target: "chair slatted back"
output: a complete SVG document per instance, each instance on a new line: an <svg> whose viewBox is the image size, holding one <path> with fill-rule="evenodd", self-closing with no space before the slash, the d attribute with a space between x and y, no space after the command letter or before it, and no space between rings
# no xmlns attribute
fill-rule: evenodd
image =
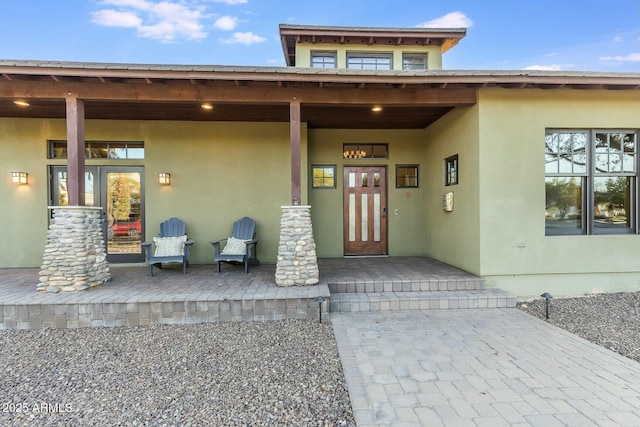
<svg viewBox="0 0 640 427"><path fill-rule="evenodd" d="M177 237L182 236L186 234L186 223L175 217L173 217L165 221L160 224L160 237Z"/></svg>
<svg viewBox="0 0 640 427"><path fill-rule="evenodd" d="M255 222L251 218L247 217L243 217L243 218L234 222L232 236L235 238L245 240L249 240L253 239L255 232Z"/></svg>

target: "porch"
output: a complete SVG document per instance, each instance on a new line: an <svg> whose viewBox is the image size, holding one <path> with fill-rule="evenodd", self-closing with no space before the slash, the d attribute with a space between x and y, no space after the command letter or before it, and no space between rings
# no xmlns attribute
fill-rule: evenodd
<svg viewBox="0 0 640 427"><path fill-rule="evenodd" d="M215 273L215 265L192 265L183 276L180 269L170 267L156 272L155 277L149 277L148 266L111 266L112 280L104 285L82 292L51 294L36 291L39 269L0 269L0 329L61 328L128 326L158 324L190 324L223 321L257 321L293 318L319 318L319 304L315 299L321 295L325 300L321 307L323 313L404 309L441 309L497 307L515 307L515 298L498 289L483 289L482 279L459 269L424 257L378 257L372 258L349 258L319 259L320 281L318 285L299 287L278 287L275 283L275 264L252 267L249 274L244 274L241 266L223 266L223 273Z"/></svg>

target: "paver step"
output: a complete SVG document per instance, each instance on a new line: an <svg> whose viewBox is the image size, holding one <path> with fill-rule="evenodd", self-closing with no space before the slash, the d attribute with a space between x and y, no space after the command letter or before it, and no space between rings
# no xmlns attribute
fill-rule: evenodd
<svg viewBox="0 0 640 427"><path fill-rule="evenodd" d="M421 279L399 280L361 281L346 281L339 283L328 283L329 289L332 295L340 293L370 293L393 292L410 292L443 291L478 290L484 289L483 279L478 277L449 277L447 278L427 278Z"/></svg>
<svg viewBox="0 0 640 427"><path fill-rule="evenodd" d="M365 292L343 293L332 293L330 303L330 312L388 311L399 310L430 310L455 309L504 308L516 308L516 297L509 294L502 290L493 289L467 290L388 292Z"/></svg>

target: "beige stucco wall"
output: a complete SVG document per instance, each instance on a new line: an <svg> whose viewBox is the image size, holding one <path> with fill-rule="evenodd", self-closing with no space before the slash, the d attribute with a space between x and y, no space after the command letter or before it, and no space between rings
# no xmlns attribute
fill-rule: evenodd
<svg viewBox="0 0 640 427"><path fill-rule="evenodd" d="M520 296L535 296L547 291L554 295L572 295L599 291L640 290L640 235L545 236L544 209L545 205L544 176L544 137L546 128L640 129L640 96L637 92L578 90L526 90L482 89L479 94L480 149L479 162L480 241L481 273L486 279L487 285L505 288Z"/></svg>
<svg viewBox="0 0 640 427"><path fill-rule="evenodd" d="M395 188L395 165L400 164L419 164L420 174L425 173L424 153L426 141L422 130L309 130L309 165L336 165L337 175L337 189L311 189L309 195L317 247L318 257L343 257L343 165L387 165L388 209L388 252L390 256L424 255L425 227L423 219L425 182L424 175L420 175L420 188ZM389 159L343 160L342 155L343 143L388 143ZM397 208L399 215L394 215Z"/></svg>
<svg viewBox="0 0 640 427"><path fill-rule="evenodd" d="M186 221L189 236L195 240L191 260L193 264L212 263L212 250L209 241L230 236L233 221L243 216L250 216L257 222L258 254L261 261L275 263L279 235L280 207L291 203L290 142L288 123L117 121L86 120L85 140L145 141L145 159L126 161L87 161L87 165L99 164L145 166L146 240L158 234L160 222L175 215ZM66 139L66 125L64 120L0 119L0 156L4 177L0 185L0 221L3 237L0 249L0 267L35 267L40 265L46 236L48 195L47 164L65 165L65 161L46 160L47 139ZM10 184L10 173L13 169L29 172L29 185L18 187ZM158 172L171 172L171 186L164 187L157 184ZM306 164L306 127L302 126L302 165ZM302 173L303 204L307 203L307 175L304 167Z"/></svg>
<svg viewBox="0 0 640 427"><path fill-rule="evenodd" d="M440 46L394 46L342 45L322 43L298 43L296 46L296 67L309 67L311 62L311 51L332 52L336 52L337 64L337 68L347 68L346 63L347 52L388 53L393 53L393 70L402 70L402 53L416 53L427 54L427 67L431 70L437 70L442 69L442 54Z"/></svg>

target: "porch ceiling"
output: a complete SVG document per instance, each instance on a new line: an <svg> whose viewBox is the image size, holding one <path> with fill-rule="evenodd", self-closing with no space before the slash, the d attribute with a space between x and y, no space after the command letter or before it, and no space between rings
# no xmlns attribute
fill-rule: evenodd
<svg viewBox="0 0 640 427"><path fill-rule="evenodd" d="M212 102L213 110L207 110L200 108L201 102L104 101L85 100L85 119L208 121L236 121L289 122L289 105L284 103L272 104L249 104ZM310 105L302 104L301 109L301 119L310 128L402 129L425 128L451 110L454 106L439 106L435 107L423 106L385 106L381 112L371 112L371 105ZM0 99L0 117L47 118L65 118L66 109L65 100L28 99L30 107L18 107L9 99Z"/></svg>

